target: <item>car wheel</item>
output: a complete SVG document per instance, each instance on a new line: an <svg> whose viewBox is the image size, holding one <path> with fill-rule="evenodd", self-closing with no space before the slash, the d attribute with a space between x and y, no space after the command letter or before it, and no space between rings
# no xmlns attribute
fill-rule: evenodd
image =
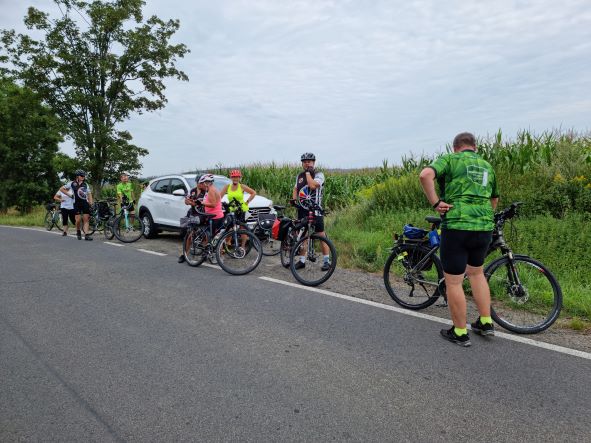
<svg viewBox="0 0 591 443"><path fill-rule="evenodd" d="M144 234L145 238L155 238L157 235L157 230L151 215L147 209L142 215L141 217L144 225Z"/></svg>

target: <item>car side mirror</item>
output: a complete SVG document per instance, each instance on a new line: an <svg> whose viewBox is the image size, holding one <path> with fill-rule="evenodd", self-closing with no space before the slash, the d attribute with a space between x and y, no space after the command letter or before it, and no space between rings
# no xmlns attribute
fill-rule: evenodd
<svg viewBox="0 0 591 443"><path fill-rule="evenodd" d="M184 197L186 194L184 190L182 189L175 189L172 194L176 196L180 196Z"/></svg>

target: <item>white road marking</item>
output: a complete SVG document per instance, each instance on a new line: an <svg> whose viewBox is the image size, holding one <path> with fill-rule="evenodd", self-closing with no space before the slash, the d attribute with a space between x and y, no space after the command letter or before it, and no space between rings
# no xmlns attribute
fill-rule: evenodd
<svg viewBox="0 0 591 443"><path fill-rule="evenodd" d="M106 242L102 242L105 244L118 247L124 247L125 245L118 243L111 242L107 241L104 241Z"/></svg>
<svg viewBox="0 0 591 443"><path fill-rule="evenodd" d="M221 269L218 265L214 265L209 263L203 263L202 266L208 267L216 269Z"/></svg>
<svg viewBox="0 0 591 443"><path fill-rule="evenodd" d="M158 256L167 256L167 254L149 250L138 248L137 250L142 252Z"/></svg>
<svg viewBox="0 0 591 443"><path fill-rule="evenodd" d="M318 293L345 300L356 303L363 304L399 313L405 315L424 319L439 323L450 325L453 323L450 320L426 314L376 302L345 295L330 291L313 287L303 286L297 283L289 282L269 277L261 276L259 279L312 292ZM591 353L556 345L502 332L495 331L495 336L509 340L553 351L586 359L591 360Z"/></svg>

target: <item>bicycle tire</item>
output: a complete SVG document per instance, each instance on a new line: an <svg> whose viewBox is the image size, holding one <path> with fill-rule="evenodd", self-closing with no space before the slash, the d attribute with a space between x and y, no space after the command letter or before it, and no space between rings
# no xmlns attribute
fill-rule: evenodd
<svg viewBox="0 0 591 443"><path fill-rule="evenodd" d="M215 255L218 265L226 272L233 275L244 275L250 273L259 265L262 258L262 246L259 239L248 229L240 229L236 231L236 239L234 236L235 231L232 229L224 233L217 242ZM241 242L245 242L243 247ZM245 240L243 236L247 236ZM230 240L227 244L228 238Z"/></svg>
<svg viewBox="0 0 591 443"><path fill-rule="evenodd" d="M133 217L133 221L128 220L127 224L126 224L124 216L117 216L113 223L113 231L116 238L120 241L126 243L130 243L134 242L138 240L142 237L144 231L144 227L143 222L140 217Z"/></svg>
<svg viewBox="0 0 591 443"><path fill-rule="evenodd" d="M45 216L44 223L44 225L47 231L51 231L52 230L54 225L53 220L53 215L52 211L48 211Z"/></svg>
<svg viewBox="0 0 591 443"><path fill-rule="evenodd" d="M197 230L189 229L185 235L183 241L183 253L186 262L189 266L196 267L200 266L206 260L206 253L205 248L202 244L202 240L208 235L202 230Z"/></svg>
<svg viewBox="0 0 591 443"><path fill-rule="evenodd" d="M317 286L327 281L331 276L336 268L337 262L337 256L336 249L331 241L326 237L315 234L309 236L305 236L295 243L290 253L290 270L297 281L306 286ZM325 271L320 270L323 265L323 259L322 242L328 246L330 258L329 257L330 267ZM305 267L301 269L296 269L296 265L300 260L296 258L305 244L307 249L306 256ZM309 240L320 243L317 245L313 245L313 250L309 244Z"/></svg>
<svg viewBox="0 0 591 443"><path fill-rule="evenodd" d="M262 248L262 252L264 256L275 256L281 252L281 243L277 240L273 239L270 230L264 230L262 234L258 237L263 249Z"/></svg>
<svg viewBox="0 0 591 443"><path fill-rule="evenodd" d="M114 224L114 217L111 217L104 222L104 227L103 234L106 240L111 240L115 237L114 230L113 226Z"/></svg>
<svg viewBox="0 0 591 443"><path fill-rule="evenodd" d="M419 262L430 250L429 248L419 245L405 243L394 247L384 266L383 278L386 289L391 298L399 305L408 309L415 310L423 309L435 303L441 294L440 289L441 282L444 276L442 265L439 257L435 253L430 257L428 262L420 269L414 269ZM418 290L418 294L414 293Z"/></svg>
<svg viewBox="0 0 591 443"><path fill-rule="evenodd" d="M280 259L281 263L284 268L290 268L290 262L291 252L292 248L295 243L295 240L292 233L294 231L290 230L287 234L285 238L281 241L280 248Z"/></svg>
<svg viewBox="0 0 591 443"><path fill-rule="evenodd" d="M521 334L532 334L542 332L551 326L558 319L562 306L563 295L560 286L552 273L540 262L527 256L517 255L512 259L519 275L520 285L514 284L511 269L509 265L510 259L506 256L499 258L488 265L484 271L491 290L491 315L494 321L507 330Z"/></svg>
<svg viewBox="0 0 591 443"><path fill-rule="evenodd" d="M56 212L53 217L53 221L54 225L58 230L63 231L63 226L62 222L61 211L56 211Z"/></svg>

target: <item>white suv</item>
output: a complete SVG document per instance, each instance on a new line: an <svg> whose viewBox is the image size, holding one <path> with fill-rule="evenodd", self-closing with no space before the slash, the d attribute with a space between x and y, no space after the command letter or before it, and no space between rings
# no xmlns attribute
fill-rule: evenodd
<svg viewBox="0 0 591 443"><path fill-rule="evenodd" d="M189 190L195 187L195 175L168 175L151 180L141 196L138 203L139 215L143 220L145 227L144 233L146 238L152 238L162 231L180 231L180 218L185 216L189 207L184 202L184 196L188 194ZM249 205L246 222L253 225L257 220L259 213L273 213L272 201L264 197L256 195ZM232 182L229 178L219 175L214 175L214 185L220 192L223 187ZM222 202L227 202L227 196L223 196Z"/></svg>

